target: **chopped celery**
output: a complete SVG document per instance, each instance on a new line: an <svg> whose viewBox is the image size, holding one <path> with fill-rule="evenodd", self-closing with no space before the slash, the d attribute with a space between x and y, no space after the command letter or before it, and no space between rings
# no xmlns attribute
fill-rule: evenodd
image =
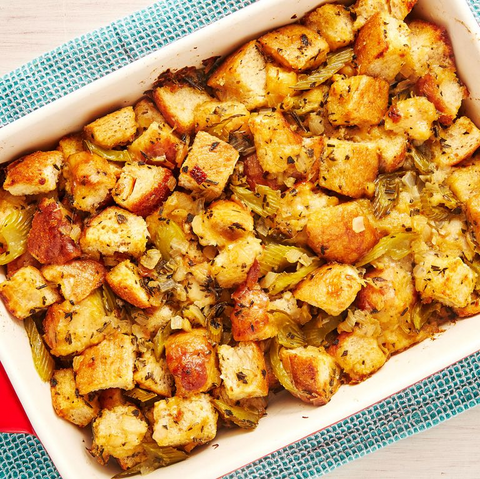
<svg viewBox="0 0 480 479"><path fill-rule="evenodd" d="M33 360L35 368L40 377L44 381L49 381L53 374L55 366L55 362L46 347L34 321L30 316L24 320L24 326L30 343Z"/></svg>
<svg viewBox="0 0 480 479"><path fill-rule="evenodd" d="M373 201L374 216L379 219L389 214L391 211L397 204L400 191L400 186L401 180L399 174L386 174L382 175L379 175L375 181L375 193Z"/></svg>
<svg viewBox="0 0 480 479"><path fill-rule="evenodd" d="M429 160L427 156L418 148L412 147L410 151L410 155L413 161L415 166L420 173L425 175L426 174L431 174L433 170L432 164Z"/></svg>
<svg viewBox="0 0 480 479"><path fill-rule="evenodd" d="M252 408L247 408L239 406L231 406L218 399L213 399L212 402L214 406L225 421L232 422L239 427L245 429L255 429L257 426L261 416L260 413Z"/></svg>
<svg viewBox="0 0 480 479"><path fill-rule="evenodd" d="M110 161L125 162L130 162L131 158L130 153L126 150L107 150L100 147L85 139L85 144L90 152L90 153L95 154L105 159Z"/></svg>
<svg viewBox="0 0 480 479"><path fill-rule="evenodd" d="M453 214L457 214L463 212L460 204L446 185L427 182L422 191L420 196L422 212L428 219L435 221L445 221Z"/></svg>
<svg viewBox="0 0 480 479"><path fill-rule="evenodd" d="M164 352L165 344L172 331L171 323L169 320L164 326L159 328L153 340L154 348L154 355L158 361Z"/></svg>
<svg viewBox="0 0 480 479"><path fill-rule="evenodd" d="M305 336L307 344L312 346L319 347L323 344L327 335L336 329L343 320L342 316L327 316L322 320L320 325L318 320L313 320L306 324L303 328L303 332Z"/></svg>
<svg viewBox="0 0 480 479"><path fill-rule="evenodd" d="M225 308L225 303L218 303L212 306L206 316L206 327L208 336L211 342L215 345L220 344L222 339L223 327L223 322L221 316Z"/></svg>
<svg viewBox="0 0 480 479"><path fill-rule="evenodd" d="M308 256L308 252L304 249L296 246L283 245L275 243L268 243L265 248L262 256L259 262L261 274L264 275L271 270L276 272L284 269L288 266L298 261L289 261L292 257L296 256L300 257L304 255Z"/></svg>
<svg viewBox="0 0 480 479"><path fill-rule="evenodd" d="M287 289L290 289L294 287L309 274L319 267L321 263L319 260L315 259L310 265L301 267L297 271L289 273L285 272L280 273L276 274L272 282L268 285L267 289L271 295L276 295Z"/></svg>
<svg viewBox="0 0 480 479"><path fill-rule="evenodd" d="M420 302L417 302L412 309L411 315L411 319L414 326L417 331L420 331L422 328L434 313L440 311L441 305L437 303L424 304Z"/></svg>
<svg viewBox="0 0 480 479"><path fill-rule="evenodd" d="M7 211L1 220L0 225L0 233L1 243L6 242L6 251L0 255L0 265L6 265L21 255L26 251L26 246L28 234L30 230L34 207L30 206L23 209L13 208Z"/></svg>
<svg viewBox="0 0 480 479"><path fill-rule="evenodd" d="M306 341L305 336L300 327L286 312L277 311L272 314L276 322L278 329L278 333L277 337L278 341L283 347L290 348L294 348L306 346Z"/></svg>
<svg viewBox="0 0 480 479"><path fill-rule="evenodd" d="M172 250L176 247L186 247L188 242L184 233L180 226L172 220L165 218L159 218L159 221L155 222L155 227L150 228L151 238L156 247L162 255L162 258L168 261L172 256Z"/></svg>
<svg viewBox="0 0 480 479"><path fill-rule="evenodd" d="M139 402L143 405L148 403L153 402L157 399L159 399L159 397L156 393L149 391L137 387L131 390L124 391L124 395L131 399Z"/></svg>
<svg viewBox="0 0 480 479"><path fill-rule="evenodd" d="M247 188L238 186L231 186L231 188L236 197L242 201L255 213L263 217L269 217L276 213L280 205L280 192L272 189L267 186L259 185L258 184L256 193Z"/></svg>
<svg viewBox="0 0 480 479"><path fill-rule="evenodd" d="M280 349L280 345L277 339L273 339L270 347L269 356L270 362L275 376L284 388L293 394L297 393L296 389L292 382L290 377L284 367L279 355Z"/></svg>

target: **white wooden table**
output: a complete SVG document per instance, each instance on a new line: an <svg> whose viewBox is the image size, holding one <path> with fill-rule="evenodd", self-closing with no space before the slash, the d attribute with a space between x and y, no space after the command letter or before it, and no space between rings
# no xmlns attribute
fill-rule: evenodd
<svg viewBox="0 0 480 479"><path fill-rule="evenodd" d="M338 469L329 475L330 479L363 478L375 479L408 478L425 479L480 479L480 408L476 408L421 434L406 439ZM152 0L0 0L0 76L39 55L69 40L151 4Z"/></svg>

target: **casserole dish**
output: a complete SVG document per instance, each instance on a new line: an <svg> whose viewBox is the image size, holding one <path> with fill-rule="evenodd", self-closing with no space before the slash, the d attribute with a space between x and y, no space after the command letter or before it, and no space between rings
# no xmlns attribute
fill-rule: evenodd
<svg viewBox="0 0 480 479"><path fill-rule="evenodd" d="M362 385L343 388L328 407L315 409L279 395L273 402L268 417L255 432L246 434L224 433L218 438L219 448L206 448L187 462L160 472L169 478L180 472L187 477L216 477L350 415L427 376L479 349L474 332L478 327L479 318L472 318L458 324L434 341L428 341L393 359L377 374ZM1 144L5 162L35 148L48 147L60 136L76 129L93 118L113 109L132 102L151 84L157 75L167 67L175 68L196 63L203 58L228 51L263 31L288 22L295 13L299 16L319 3L304 1L286 4L269 1L262 1L249 8L91 85L11 125L0 132ZM40 384L34 371L23 329L2 310L1 359L7 370L37 432L47 448L64 478L85 477L109 477L110 471L100 470L86 454L77 431L56 417L51 410L48 386ZM420 1L418 8L422 16L444 25L450 32L457 55L457 61L461 76L470 89L472 98L478 97L474 84L468 81L480 72L477 58L472 59L472 52L478 51L470 32L477 32L478 28L469 17L466 3ZM469 102L469 115L478 122L475 112L475 99ZM219 39L214 49L209 41L212 37ZM76 112L71 123L67 119L70 111ZM30 131L29 140L25 142L25 131ZM225 35L233 29L238 35ZM252 17L263 19L253 24ZM202 464L210 464L208 469L203 468ZM472 48L461 48L467 44Z"/></svg>

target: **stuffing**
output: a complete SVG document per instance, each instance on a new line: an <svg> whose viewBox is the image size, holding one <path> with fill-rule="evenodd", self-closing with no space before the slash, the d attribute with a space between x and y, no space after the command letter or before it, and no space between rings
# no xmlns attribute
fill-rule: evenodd
<svg viewBox="0 0 480 479"><path fill-rule="evenodd" d="M64 264L80 256L81 251L77 243L80 232L78 225L76 225L73 219L73 215L69 212L59 203L53 199L43 198L39 204L38 209L34 216L31 229L28 235L27 246L29 253L42 264Z"/></svg>
<svg viewBox="0 0 480 479"><path fill-rule="evenodd" d="M86 149L82 133L75 133L64 136L60 139L58 145L57 150L63 154L63 158L67 159L71 155L81 152L86 151Z"/></svg>
<svg viewBox="0 0 480 479"><path fill-rule="evenodd" d="M85 396L79 395L76 387L73 369L60 369L55 370L50 381L50 386L52 402L53 407L57 415L78 426L83 427L87 426L98 414L100 410L98 398L93 394Z"/></svg>
<svg viewBox="0 0 480 479"><path fill-rule="evenodd" d="M71 202L72 206L79 210L93 213L110 198L110 191L115 185L116 181L116 177L113 169L107 160L95 154L87 152L82 152L71 155L67 158L63 173L65 180L65 188Z"/></svg>
<svg viewBox="0 0 480 479"><path fill-rule="evenodd" d="M166 124L166 120L158 110L155 105L153 101L148 98L143 98L135 104L134 109L135 117L137 124L137 131L139 135L149 128L152 123L157 123L161 129L162 126Z"/></svg>
<svg viewBox="0 0 480 479"><path fill-rule="evenodd" d="M466 213L469 224L474 234L475 238L480 238L480 194L476 192L466 203Z"/></svg>
<svg viewBox="0 0 480 479"><path fill-rule="evenodd" d="M266 68L267 101L267 106L274 108L292 93L292 89L297 82L298 76L295 72L271 63L267 63Z"/></svg>
<svg viewBox="0 0 480 479"><path fill-rule="evenodd" d="M326 106L329 121L332 125L337 126L343 125L348 126L358 126L362 127L380 124L387 110L388 106L389 84L381 78L374 78L370 76L362 75L357 75L352 77L335 81L331 86Z"/></svg>
<svg viewBox="0 0 480 479"><path fill-rule="evenodd" d="M353 27L353 21L349 10L343 5L331 4L327 4L319 7L308 14L303 18L303 23L309 28L318 32L327 42L331 51L350 45L354 41L355 33Z"/></svg>
<svg viewBox="0 0 480 479"><path fill-rule="evenodd" d="M207 101L213 100L207 93L192 86L173 83L166 83L165 85L157 87L153 92L153 98L158 108L170 126L177 132L181 134L189 134L193 133L195 126L195 110L197 106Z"/></svg>
<svg viewBox="0 0 480 479"><path fill-rule="evenodd" d="M402 21L395 18L385 13L377 13L371 17L365 25L360 30L356 39L354 48L359 74L381 78L392 84L406 62L406 58L410 51L409 30L408 26Z"/></svg>
<svg viewBox="0 0 480 479"><path fill-rule="evenodd" d="M168 368L174 377L177 396L187 397L195 395L199 393L206 392L220 384L220 377L218 369L215 351L212 344L209 340L205 329L201 328L186 332L175 333L168 337L165 345L166 359Z"/></svg>
<svg viewBox="0 0 480 479"><path fill-rule="evenodd" d="M211 76L208 81L208 86L214 89L217 96L221 101L237 101L243 103L248 110L252 110L266 106L266 63L264 58L258 47L258 43L254 40L244 45L238 50L229 56Z"/></svg>
<svg viewBox="0 0 480 479"><path fill-rule="evenodd" d="M54 286L49 285L39 270L33 266L25 266L16 271L9 279L0 284L0 296L4 303L6 308L12 315L18 319L24 319L33 314L61 300L61 297L57 290Z"/></svg>
<svg viewBox="0 0 480 479"><path fill-rule="evenodd" d="M52 305L48 310L43 323L45 333L44 338L54 356L66 356L79 353L89 347L102 341L108 333L112 331L116 318L107 316L102 301L101 293L96 291L79 303L73 305L68 301Z"/></svg>
<svg viewBox="0 0 480 479"><path fill-rule="evenodd" d="M162 204L174 189L176 185L176 181L170 170L162 167L136 163L131 163L125 165L112 193L114 201L120 206L139 216L146 216L150 214Z"/></svg>
<svg viewBox="0 0 480 479"><path fill-rule="evenodd" d="M218 348L218 354L221 376L226 393L231 400L239 400L247 398L262 397L268 395L268 386L266 378L266 367L263 353L258 344L254 342L240 342L237 346L221 345Z"/></svg>
<svg viewBox="0 0 480 479"><path fill-rule="evenodd" d="M417 2L417 0L357 0L353 8L356 16L356 20L354 26L355 30L360 29L371 17L377 13L389 13L394 17L400 20L404 19L412 9Z"/></svg>
<svg viewBox="0 0 480 479"><path fill-rule="evenodd" d="M130 143L135 137L137 130L137 124L133 107L129 106L118 110L100 118L89 124L84 127L85 136L95 144L102 148L109 149Z"/></svg>
<svg viewBox="0 0 480 479"><path fill-rule="evenodd" d="M106 270L102 263L91 260L74 260L62 265L50 265L44 266L41 270L44 277L49 281L58 285L64 298L69 302L78 303L88 296L97 288L102 285L105 277Z"/></svg>
<svg viewBox="0 0 480 479"><path fill-rule="evenodd" d="M51 192L56 188L60 173L64 160L62 153L58 151L50 151L44 152L38 151L29 155L23 157L7 165L5 180L3 184L3 188L14 196L28 195L32 195Z"/></svg>
<svg viewBox="0 0 480 479"><path fill-rule="evenodd" d="M7 264L7 272L6 276L9 280L15 272L24 267L28 266L32 266L38 269L41 269L42 265L27 251L12 261Z"/></svg>
<svg viewBox="0 0 480 479"><path fill-rule="evenodd" d="M335 206L327 207L312 213L307 223L306 230L309 246L321 257L328 261L335 261L353 264L365 255L377 243L380 238L379 232L375 228L375 222L369 210L364 207L365 203L354 201Z"/></svg>
<svg viewBox="0 0 480 479"><path fill-rule="evenodd" d="M193 449L196 446L207 443L215 438L217 430L217 413L211 402L210 396L203 394L199 394L188 398L176 397L168 399L157 401L154 406L154 427L153 438L160 447L172 446L173 447L183 446L189 450Z"/></svg>
<svg viewBox="0 0 480 479"><path fill-rule="evenodd" d="M311 70L316 68L325 62L329 49L328 44L324 38L314 31L302 25L296 24L291 24L269 32L257 39L267 55L273 58L276 62L285 67L296 71Z"/></svg>
<svg viewBox="0 0 480 479"><path fill-rule="evenodd" d="M446 183L450 189L458 199L460 202L466 202L471 198L480 192L480 164L473 164L469 166L455 168L451 175L447 178Z"/></svg>
<svg viewBox="0 0 480 479"><path fill-rule="evenodd" d="M146 248L147 239L149 235L146 223L144 219L118 207L109 207L87 221L85 229L83 230L80 242L81 247L84 252L94 257L100 254L107 256L112 256L116 253L125 253L139 258L144 252Z"/></svg>
<svg viewBox="0 0 480 479"><path fill-rule="evenodd" d="M193 144L188 155L181 168L178 183L181 186L206 199L206 201L210 201L220 196L230 176L233 172L236 163L239 157L238 151L227 143L205 132L199 132L196 136Z"/></svg>
<svg viewBox="0 0 480 479"><path fill-rule="evenodd" d="M313 272L297 286L294 292L295 298L322 309L330 315L337 316L349 307L355 299L363 284L363 281L358 272L353 266L342 264L331 263L322 266Z"/></svg>
<svg viewBox="0 0 480 479"><path fill-rule="evenodd" d="M453 308L456 315L461 318L464 318L476 315L480 313L480 298L477 292L474 292L471 296L469 303L465 307L461 308Z"/></svg>
<svg viewBox="0 0 480 479"><path fill-rule="evenodd" d="M318 348L311 346L303 348L285 349L284 347L280 352L280 358L284 367L292 381L296 390L291 392L298 398L315 406L322 406L329 402L331 398L341 385L340 379L341 371L335 360L322 348Z"/></svg>
<svg viewBox="0 0 480 479"><path fill-rule="evenodd" d="M76 383L80 394L84 395L97 390L113 388L120 388L126 390L131 390L134 386L133 374L136 356L136 345L135 338L127 334L115 333L106 338L98 344L88 348L80 354L74 357L73 362L73 367L76 377Z"/></svg>

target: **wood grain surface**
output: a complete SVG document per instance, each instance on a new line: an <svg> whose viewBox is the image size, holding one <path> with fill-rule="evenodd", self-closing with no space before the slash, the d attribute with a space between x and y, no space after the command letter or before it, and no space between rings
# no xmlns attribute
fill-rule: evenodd
<svg viewBox="0 0 480 479"><path fill-rule="evenodd" d="M332 479L358 478L383 479L413 478L424 479L480 479L480 409L478 407L421 434L403 440L340 468L327 476ZM150 0L0 0L0 76L43 53L67 41L152 4Z"/></svg>

